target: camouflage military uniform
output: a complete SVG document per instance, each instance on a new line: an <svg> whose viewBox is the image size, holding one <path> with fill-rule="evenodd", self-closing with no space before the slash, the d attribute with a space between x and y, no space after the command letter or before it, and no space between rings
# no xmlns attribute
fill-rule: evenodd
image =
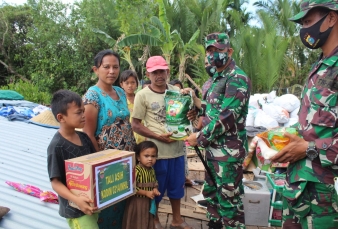
<svg viewBox="0 0 338 229"><path fill-rule="evenodd" d="M307 142L314 141L320 156L311 161L307 157L289 165L287 172L287 183L284 188L283 193L284 198L283 205L283 228L301 228L305 229L316 228L338 228L338 219L337 194L334 188L334 177L338 176L338 88L338 46L328 57L324 58L320 57L311 70L302 93L301 107L299 113L299 132ZM303 1L301 5L303 12L290 19L297 22L306 15L305 11L315 3L319 6L334 7L337 11L338 1L311 0L313 1ZM322 2L327 3L318 4Z"/></svg>
<svg viewBox="0 0 338 229"><path fill-rule="evenodd" d="M243 179L242 163L248 149L245 127L245 122L248 109L248 102L250 94L250 80L242 70L236 66L235 61L231 59L231 62L227 68L221 72L216 72L213 77L210 85L202 102L201 114L204 116L203 121L203 129L197 135L198 144L206 149L206 154L207 162L212 172L218 186L218 188L214 187L210 177L206 173L206 182L204 187L203 194L208 202L207 211L207 217L214 221L222 220L227 228L245 228L244 221L244 214L241 196L243 194L242 177Z"/></svg>

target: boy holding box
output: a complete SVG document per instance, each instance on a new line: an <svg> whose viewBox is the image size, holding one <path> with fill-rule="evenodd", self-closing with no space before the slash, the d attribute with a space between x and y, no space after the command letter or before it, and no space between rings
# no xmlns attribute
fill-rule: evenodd
<svg viewBox="0 0 338 229"><path fill-rule="evenodd" d="M77 196L70 192L66 185L65 160L93 153L96 151L89 137L84 133L75 131L75 128L81 128L85 125L84 106L81 97L76 93L66 90L58 90L53 96L51 103L51 108L55 118L60 124L60 128L53 138L47 150L48 154L48 159L47 163L49 176L53 190L59 195L59 215L67 219L70 228L91 229L98 229L97 221L98 217L98 213L93 213L97 208L91 206L92 200L85 196ZM81 210L77 209L70 206L68 201L74 202Z"/></svg>

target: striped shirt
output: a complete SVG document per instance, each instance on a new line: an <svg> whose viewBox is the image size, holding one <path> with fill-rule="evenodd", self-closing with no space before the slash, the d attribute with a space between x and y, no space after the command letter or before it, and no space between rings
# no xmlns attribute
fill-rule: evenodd
<svg viewBox="0 0 338 229"><path fill-rule="evenodd" d="M154 188L158 186L158 185L155 174L155 170L152 168L149 169L142 166L138 164L135 168L136 172L136 191L143 190L148 191L152 191L153 189ZM147 197L143 195L138 195L136 196L143 197Z"/></svg>

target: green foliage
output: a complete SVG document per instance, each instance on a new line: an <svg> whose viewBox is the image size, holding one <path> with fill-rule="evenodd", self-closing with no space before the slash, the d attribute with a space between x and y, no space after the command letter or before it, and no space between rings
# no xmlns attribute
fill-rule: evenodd
<svg viewBox="0 0 338 229"><path fill-rule="evenodd" d="M242 27L235 36L232 43L235 51L234 55L238 65L247 73L251 80L253 92L270 92L280 76L282 67L284 64L284 58L288 45L288 40L278 35L274 26L275 22L268 17L267 13L262 11L258 12L263 24L263 28L258 28Z"/></svg>
<svg viewBox="0 0 338 229"><path fill-rule="evenodd" d="M38 86L32 83L25 82L21 80L19 80L19 81L15 83L11 83L6 86L2 86L1 85L0 90L13 90L23 95L25 100L45 105L49 105L52 97L50 93L42 91L41 90Z"/></svg>
<svg viewBox="0 0 338 229"><path fill-rule="evenodd" d="M32 15L30 7L24 5L13 7L15 6L5 5L2 7L0 7L0 85L5 83L10 76L23 78L25 81L28 78L24 76L28 68L26 64L28 61L31 49L30 40L27 36L28 31L32 24Z"/></svg>
<svg viewBox="0 0 338 229"><path fill-rule="evenodd" d="M104 49L113 49L121 54L121 71L130 68L136 71L141 79L145 71L145 61L152 55L163 55L171 67L171 75L183 80L186 73L200 86L209 78L204 69L205 54L203 39L208 33L225 31L229 33L234 52L233 56L238 66L244 70L252 80L253 92L266 92L274 88L284 88L303 83L312 64L321 51L310 51L305 48L297 35L299 26L287 19L299 11L299 1L283 0L260 0L256 1L258 27L248 24L253 15L243 7L248 0L79 0L72 4L66 4L59 0L28 0L28 4L13 6L4 4L0 5L0 85L20 79L26 82L30 82L42 91L52 93L59 89L71 89L82 95L97 79L91 72L94 55Z"/></svg>

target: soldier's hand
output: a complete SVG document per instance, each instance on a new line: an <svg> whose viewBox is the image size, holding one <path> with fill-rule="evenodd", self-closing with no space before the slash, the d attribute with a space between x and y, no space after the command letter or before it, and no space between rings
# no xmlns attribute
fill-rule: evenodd
<svg viewBox="0 0 338 229"><path fill-rule="evenodd" d="M181 89L180 92L183 94L190 94L191 93L193 100L196 96L194 90L191 88L183 88L185 89Z"/></svg>
<svg viewBox="0 0 338 229"><path fill-rule="evenodd" d="M292 134L286 132L285 134L284 132L284 136L290 138L290 141L288 145L287 145L281 150L273 157L270 160L273 162L285 163L288 162L293 163L297 161L306 157L306 151L308 147L308 142L301 138L296 135Z"/></svg>
<svg viewBox="0 0 338 229"><path fill-rule="evenodd" d="M193 110L189 110L187 114L188 119L191 121L195 120L197 115L197 113L195 109L191 109Z"/></svg>
<svg viewBox="0 0 338 229"><path fill-rule="evenodd" d="M196 146L198 144L196 136L196 133L192 133L189 137L184 140L188 142L190 146Z"/></svg>

